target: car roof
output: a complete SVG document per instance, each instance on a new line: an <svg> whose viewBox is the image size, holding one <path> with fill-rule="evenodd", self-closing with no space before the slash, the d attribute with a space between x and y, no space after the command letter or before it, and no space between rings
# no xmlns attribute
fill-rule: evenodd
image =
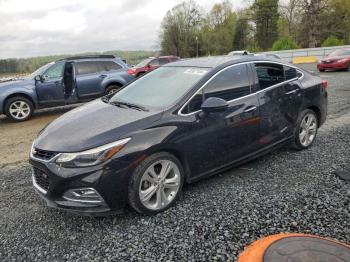
<svg viewBox="0 0 350 262"><path fill-rule="evenodd" d="M213 68L226 64L234 64L247 62L258 61L264 61L280 63L282 61L274 58L264 56L260 56L260 57L252 55L232 56L227 55L225 56L215 56L196 58L178 60L178 61L174 62L164 65L169 67L173 66L184 67L194 67ZM288 64L290 63L283 62L283 64Z"/></svg>

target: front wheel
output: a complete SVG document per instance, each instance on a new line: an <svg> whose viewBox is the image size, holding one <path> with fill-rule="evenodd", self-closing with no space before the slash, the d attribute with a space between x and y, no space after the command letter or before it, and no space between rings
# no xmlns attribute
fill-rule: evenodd
<svg viewBox="0 0 350 262"><path fill-rule="evenodd" d="M292 146L297 149L300 150L309 148L313 143L316 137L318 129L318 122L317 117L314 111L309 109L303 111L300 115L298 119L297 124L294 135L294 140Z"/></svg>
<svg viewBox="0 0 350 262"><path fill-rule="evenodd" d="M118 92L121 88L121 87L116 85L112 85L108 87L105 92L105 95L111 96Z"/></svg>
<svg viewBox="0 0 350 262"><path fill-rule="evenodd" d="M152 155L144 160L135 170L129 184L128 195L129 205L136 211L148 215L154 215L167 209L176 202L181 192L184 179L184 174L182 166L179 160L171 154L165 152L161 152Z"/></svg>
<svg viewBox="0 0 350 262"><path fill-rule="evenodd" d="M34 109L33 103L28 99L23 97L15 97L8 99L5 105L5 113L7 117L13 121L18 122L25 121L29 119L32 116Z"/></svg>

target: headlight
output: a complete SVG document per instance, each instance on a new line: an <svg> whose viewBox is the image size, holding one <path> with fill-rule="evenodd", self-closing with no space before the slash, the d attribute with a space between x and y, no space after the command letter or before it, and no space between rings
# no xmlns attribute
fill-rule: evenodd
<svg viewBox="0 0 350 262"><path fill-rule="evenodd" d="M57 158L56 163L63 166L68 167L85 167L97 165L106 161L111 158L123 148L128 142L132 138L127 138L112 143L101 146L96 148L81 152L75 153L63 153Z"/></svg>

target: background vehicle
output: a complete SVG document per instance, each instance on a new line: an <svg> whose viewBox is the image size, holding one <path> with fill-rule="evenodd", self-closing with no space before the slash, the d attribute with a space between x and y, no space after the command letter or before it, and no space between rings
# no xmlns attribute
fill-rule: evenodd
<svg viewBox="0 0 350 262"><path fill-rule="evenodd" d="M165 210L175 202L179 195L184 182L191 183L267 153L288 142L298 149L305 149L311 146L315 140L318 128L325 122L327 111L327 86L320 77L312 75L287 63L270 60L265 57L243 56L236 57L224 56L183 60L166 65L136 80L110 98L98 99L62 116L47 126L33 143L30 161L34 168L33 179L34 186L39 195L45 199L49 206L77 212L103 213L122 209L127 203L139 213L154 214ZM95 128L90 129L92 121Z"/></svg>
<svg viewBox="0 0 350 262"><path fill-rule="evenodd" d="M340 49L331 53L326 57L318 62L317 67L320 72L324 72L326 70L346 70L350 71L350 49Z"/></svg>
<svg viewBox="0 0 350 262"><path fill-rule="evenodd" d="M236 51L232 51L229 53L228 54L228 55L233 56L250 55L248 54L250 54L249 51L245 50L240 50Z"/></svg>
<svg viewBox="0 0 350 262"><path fill-rule="evenodd" d="M131 67L128 71L128 75L129 74L133 76L139 77L165 64L179 60L180 58L176 56L161 56L157 57L151 57L142 61L138 64L132 68Z"/></svg>
<svg viewBox="0 0 350 262"><path fill-rule="evenodd" d="M9 81L4 83L0 83L0 114L4 113L11 119L15 121L25 121L31 117L35 109L57 106L82 102L91 100L104 95L114 93L134 78L127 73L128 66L120 59L109 55L101 55L99 56L86 56L72 57L56 61L43 66L26 78L14 81Z"/></svg>

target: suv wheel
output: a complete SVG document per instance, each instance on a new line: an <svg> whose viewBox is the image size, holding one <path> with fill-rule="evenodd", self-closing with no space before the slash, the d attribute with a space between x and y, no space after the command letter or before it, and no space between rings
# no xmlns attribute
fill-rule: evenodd
<svg viewBox="0 0 350 262"><path fill-rule="evenodd" d="M7 117L14 121L19 122L28 120L32 115L34 110L34 108L33 104L29 99L22 97L13 97L8 100L5 105L5 113Z"/></svg>
<svg viewBox="0 0 350 262"><path fill-rule="evenodd" d="M178 159L172 155L164 152L162 152L150 156L143 161L135 170L129 183L128 198L130 206L136 211L148 215L152 215L163 211L169 208L179 197L183 184L184 178L184 174L182 166Z"/></svg>
<svg viewBox="0 0 350 262"><path fill-rule="evenodd" d="M121 87L116 85L112 85L108 87L105 92L105 95L112 95L118 92L121 88Z"/></svg>
<svg viewBox="0 0 350 262"><path fill-rule="evenodd" d="M317 117L314 111L309 109L302 111L298 119L297 125L295 131L293 145L293 147L300 150L305 149L311 146L313 143L316 137L318 128L318 122Z"/></svg>

